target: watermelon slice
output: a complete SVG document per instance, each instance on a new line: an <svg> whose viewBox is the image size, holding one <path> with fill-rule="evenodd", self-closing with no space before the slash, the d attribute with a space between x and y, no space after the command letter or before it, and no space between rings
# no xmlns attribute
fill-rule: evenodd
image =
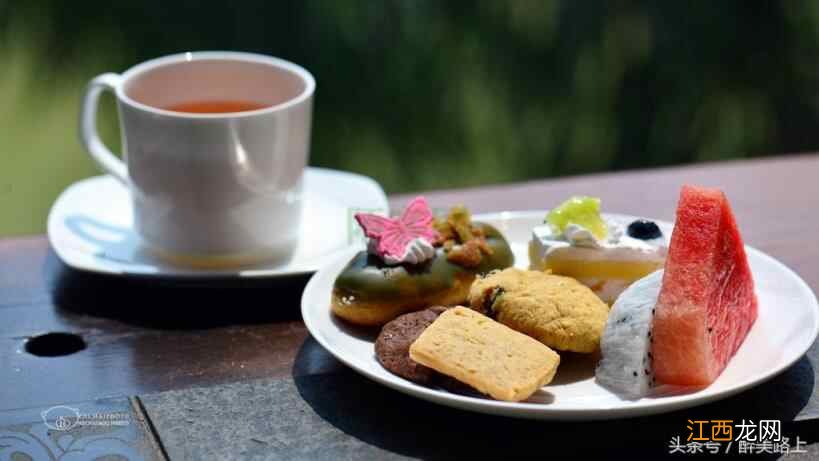
<svg viewBox="0 0 819 461"><path fill-rule="evenodd" d="M740 346L757 317L757 302L752 277L741 236L726 196L720 190L685 186L681 190L676 220L667 256L662 286L659 296L652 328L652 349L656 378L660 383L690 386L706 386L717 378Z"/></svg>

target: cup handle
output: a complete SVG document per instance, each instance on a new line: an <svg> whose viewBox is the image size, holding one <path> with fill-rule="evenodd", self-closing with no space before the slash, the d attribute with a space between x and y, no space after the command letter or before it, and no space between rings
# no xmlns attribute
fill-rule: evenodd
<svg viewBox="0 0 819 461"><path fill-rule="evenodd" d="M129 182L128 173L125 163L114 155L105 145L99 137L96 127L96 120L99 98L102 92L106 90L115 92L121 81L121 76L114 73L105 73L94 78L88 85L82 102L80 118L80 138L85 148L92 158L99 166L103 170L127 186Z"/></svg>

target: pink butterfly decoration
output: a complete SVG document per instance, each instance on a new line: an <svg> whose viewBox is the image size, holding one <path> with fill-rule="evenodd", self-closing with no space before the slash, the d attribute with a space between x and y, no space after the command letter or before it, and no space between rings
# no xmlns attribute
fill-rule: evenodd
<svg viewBox="0 0 819 461"><path fill-rule="evenodd" d="M362 228L366 236L378 242L376 248L379 256L389 255L396 258L400 258L404 255L407 245L416 238L422 238L433 244L440 236L432 226L433 215L424 197L419 196L412 200L407 206L400 217L390 218L368 213L356 213L355 218Z"/></svg>

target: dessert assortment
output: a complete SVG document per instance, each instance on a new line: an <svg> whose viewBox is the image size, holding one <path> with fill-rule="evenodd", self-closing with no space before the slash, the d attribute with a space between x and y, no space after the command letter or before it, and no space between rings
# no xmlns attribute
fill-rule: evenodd
<svg viewBox="0 0 819 461"><path fill-rule="evenodd" d="M369 239L367 250L356 254L335 280L330 307L337 317L353 324L381 328L374 347L377 361L389 372L418 384L460 392L467 388L501 401L525 401L559 374L562 354L582 354L597 362L595 378L600 385L626 400L652 396L663 385L696 389L709 385L718 377L744 341L757 316L757 300L744 246L727 197L720 190L686 186L681 190L673 232L666 236L655 222L643 219L629 220L601 215L599 198L573 197L549 211L542 224L534 227L529 245L529 270L512 267L514 259L508 243L496 228L473 220L465 207L453 207L446 216L435 217L422 197L414 199L397 219L361 213L355 217Z"/></svg>

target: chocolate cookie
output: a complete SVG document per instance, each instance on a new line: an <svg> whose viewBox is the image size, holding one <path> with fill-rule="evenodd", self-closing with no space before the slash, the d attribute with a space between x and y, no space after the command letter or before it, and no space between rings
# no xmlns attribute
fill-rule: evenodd
<svg viewBox="0 0 819 461"><path fill-rule="evenodd" d="M376 358L384 368L397 375L414 382L422 384L429 384L436 378L437 372L410 359L409 354L410 346L421 334L447 308L441 307L432 307L427 309L402 315L387 323L382 329L375 343Z"/></svg>

